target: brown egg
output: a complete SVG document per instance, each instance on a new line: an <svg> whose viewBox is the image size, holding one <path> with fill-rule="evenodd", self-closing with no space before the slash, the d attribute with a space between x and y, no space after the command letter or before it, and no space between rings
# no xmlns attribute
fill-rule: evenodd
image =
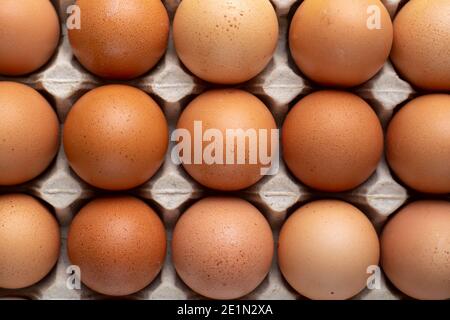
<svg viewBox="0 0 450 320"><path fill-rule="evenodd" d="M246 201L236 198L211 197L201 200L188 209L180 218L174 230L172 244L173 262L177 272L186 285L199 294L214 299L236 299L251 293L264 279L269 271L272 261L274 246L272 231L264 216L252 205Z"/></svg>
<svg viewBox="0 0 450 320"><path fill-rule="evenodd" d="M420 97L413 100L400 109L389 125L387 133L387 158L390 166L401 180L410 187L421 192L442 194L450 193L450 94L434 94Z"/></svg>
<svg viewBox="0 0 450 320"><path fill-rule="evenodd" d="M399 290L416 299L450 299L450 201L417 201L406 206L390 220L384 229L381 239L382 259L382 266L388 277Z"/></svg>
<svg viewBox="0 0 450 320"><path fill-rule="evenodd" d="M199 96L190 103L181 115L177 127L180 130L184 129L189 131L191 150L191 157L185 155L184 168L198 182L210 188L227 191L243 189L253 185L263 177L264 168L270 168L276 146L272 142L271 135L277 127L274 118L264 103L251 94L244 91L233 89L211 90ZM209 145L214 145L210 139L203 139L203 143L198 144L204 148L196 148L196 139L206 137L209 130L217 130L221 133L223 146L217 144L215 150L223 149L222 155L212 152L207 152ZM238 138L227 135L227 130L233 129L252 130L255 134L252 139L247 137L245 143L240 143ZM239 162L238 156L239 144L244 156L243 161ZM201 122L201 132L197 135L195 127L196 122ZM267 161L260 156L260 151L269 156ZM268 143L264 143L260 136L265 136ZM196 154L200 156L200 161L195 161ZM209 159L208 154L215 156Z"/></svg>
<svg viewBox="0 0 450 320"><path fill-rule="evenodd" d="M60 236L58 223L49 211L38 201L32 197L22 194L8 194L0 196L0 287L8 289L18 289L30 286L38 282L46 276L51 270L58 259L60 248Z"/></svg>
<svg viewBox="0 0 450 320"><path fill-rule="evenodd" d="M163 55L167 47L169 31L169 19L166 9L160 0L129 0L125 1L113 0L77 0L76 4L79 6L81 14L81 28L69 30L68 35L74 53L83 66L93 73L101 77L113 79L131 79L142 75L154 67Z"/></svg>
<svg viewBox="0 0 450 320"><path fill-rule="evenodd" d="M314 299L338 300L351 298L364 289L371 274L367 269L371 266L377 266L379 259L379 242L376 232L371 223L363 213L355 207L343 201L331 200L322 200L309 203L293 213L285 223L280 233L278 251L280 268L285 278L296 291L307 298Z"/></svg>
<svg viewBox="0 0 450 320"><path fill-rule="evenodd" d="M71 110L66 120L64 131L64 148L69 162L73 170L84 180L96 187L111 190L123 190L137 187L151 178L161 165L168 147L168 129L167 122L162 111L154 100L144 92L136 88L123 85L109 85L94 89L78 100Z"/></svg>
<svg viewBox="0 0 450 320"><path fill-rule="evenodd" d="M183 0L178 7L174 20L173 31L175 46L179 57L186 67L197 76L206 81L223 84L235 84L249 80L259 74L269 63L276 49L279 29L276 13L269 0Z"/></svg>
<svg viewBox="0 0 450 320"><path fill-rule="evenodd" d="M49 0L34 0L30 1L2 0L0 4L0 74L11 76L17 76L27 74L35 71L47 63L53 54L58 44L60 35L60 29L58 17L54 8Z"/></svg>
<svg viewBox="0 0 450 320"><path fill-rule="evenodd" d="M296 11L291 24L289 38L291 53L297 65L304 74L319 84L346 87L352 87L363 83L370 79L381 69L388 58L391 49L393 38L393 31L392 22L388 12L380 0L376 0L305 0Z"/></svg>
<svg viewBox="0 0 450 320"><path fill-rule="evenodd" d="M122 197L96 199L86 205L75 217L70 227L67 245L70 262L80 267L82 282L94 291L107 295L116 296L124 296L137 292L151 283L156 277L160 271L164 262L166 251L166 236L164 226L157 214L147 204L136 198L126 196Z"/></svg>
<svg viewBox="0 0 450 320"><path fill-rule="evenodd" d="M409 0L397 15L394 21L394 41L391 56L393 62L399 71L407 81L420 88L431 90L450 90L450 0Z"/></svg>
<svg viewBox="0 0 450 320"><path fill-rule="evenodd" d="M296 177L308 186L322 191L337 192L349 190L358 186L370 177L376 168L383 151L383 133L381 125L375 113L367 103L356 95L350 93L337 91L318 91L300 100L289 113L282 128L282 144L285 160L289 168Z"/></svg>
<svg viewBox="0 0 450 320"><path fill-rule="evenodd" d="M35 90L23 84L11 82L0 82L0 185L14 185L26 182L38 176L47 168L57 153L59 142L59 121L54 111L46 99Z"/></svg>

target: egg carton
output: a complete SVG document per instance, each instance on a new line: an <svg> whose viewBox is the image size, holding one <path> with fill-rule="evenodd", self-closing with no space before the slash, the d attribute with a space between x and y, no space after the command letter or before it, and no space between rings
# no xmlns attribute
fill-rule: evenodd
<svg viewBox="0 0 450 320"><path fill-rule="evenodd" d="M27 84L41 92L56 110L62 127L70 108L86 92L102 85L113 83L122 83L137 87L147 92L159 103L169 122L170 129L174 130L178 118L184 107L197 95L209 89L211 85L195 77L180 63L175 51L171 34L167 52L156 67L146 75L131 81L107 81L96 77L85 70L73 56L65 27L68 6L74 4L75 0L51 0L58 12L63 30L58 50L50 62L37 72L25 77L0 77L0 81L15 81ZM267 176L254 186L234 194L248 200L257 206L267 218L277 239L280 228L291 212L309 200L324 198L338 198L354 204L367 214L378 232L389 216L410 199L411 192L393 178L383 156L375 173L363 184L354 190L343 193L324 193L314 191L302 184L291 175L282 160L279 172L273 176ZM92 291L83 285L81 289L70 290L67 286L69 261L66 250L67 229L78 210L90 200L108 192L96 189L82 181L70 168L62 147L49 169L36 179L23 185L0 189L0 193L22 192L33 195L47 204L60 222L62 235L62 243L60 259L50 274L36 285L20 290L0 290L0 298L57 299L104 299L105 297ZM204 196L221 194L204 188L193 180L183 169L172 162L168 153L165 163L154 177L141 187L125 192L141 198L156 210L164 222L168 235L168 254L160 275L145 289L127 298L132 299L202 299L179 279L171 262L170 242L173 228L179 216L193 203ZM290 20L301 2L296 0L272 0L279 19L280 33L278 45L273 59L264 71L254 79L236 87L251 92L263 100L269 108L280 127L289 110L300 98L316 90L320 89L303 76L293 62L289 52L288 35ZM364 99L373 107L385 129L397 107L418 93L397 74L389 60L377 75L368 82L350 90ZM269 274L262 284L244 299L303 299L284 280L277 266L275 257ZM353 299L400 299L405 297L382 276L381 289L366 289ZM404 1L395 0L385 0L384 3L393 18ZM175 11L181 0L164 0L172 22Z"/></svg>

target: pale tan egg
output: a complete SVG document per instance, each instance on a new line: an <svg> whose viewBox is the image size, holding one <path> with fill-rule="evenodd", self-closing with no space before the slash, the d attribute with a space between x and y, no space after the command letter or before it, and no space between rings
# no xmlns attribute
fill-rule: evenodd
<svg viewBox="0 0 450 320"><path fill-rule="evenodd" d="M390 166L398 177L408 186L420 192L443 194L450 193L450 94L431 94L414 99L401 108L389 125L387 132L387 159Z"/></svg>
<svg viewBox="0 0 450 320"><path fill-rule="evenodd" d="M158 275L163 265L166 252L166 235L163 223L154 210L137 198L126 196L115 197L95 199L82 208L75 217L69 229L67 247L69 258L72 263L80 267L82 282L93 290L106 295L121 296L132 294L142 289L151 283Z"/></svg>
<svg viewBox="0 0 450 320"><path fill-rule="evenodd" d="M13 289L18 289L28 287L40 281L51 271L58 259L60 248L60 235L58 223L46 207L37 200L30 196L23 194L6 194L0 196L0 288Z"/></svg>
<svg viewBox="0 0 450 320"><path fill-rule="evenodd" d="M60 35L60 28L57 13L49 0L30 0L26 1L8 0L1 0L0 6L0 74L11 76L15 76L24 75L35 71L47 63L54 53L59 41Z"/></svg>
<svg viewBox="0 0 450 320"><path fill-rule="evenodd" d="M423 89L449 91L450 89L450 0L412 0L407 2L397 15L394 21L394 39L391 57L394 64L402 76L413 85Z"/></svg>
<svg viewBox="0 0 450 320"><path fill-rule="evenodd" d="M300 294L310 299L327 300L337 300L348 299L356 295L366 287L368 279L374 267L378 266L379 258L379 243L377 233L368 218L357 208L343 201L331 200L321 200L306 204L291 215L283 226L280 233L278 251L278 260L281 271L288 283Z"/></svg>
<svg viewBox="0 0 450 320"><path fill-rule="evenodd" d="M197 181L206 187L226 191L239 190L249 187L262 179L275 160L275 149L278 145L278 134L274 143L272 143L272 134L277 132L276 123L271 113L262 101L253 95L244 91L235 89L223 89L205 92L192 101L181 114L177 126L177 130L187 130L189 142L183 152L191 151L190 157L183 153L182 163L187 172ZM210 132L212 137L207 138ZM238 134L240 129L243 134Z"/></svg>
<svg viewBox="0 0 450 320"><path fill-rule="evenodd" d="M23 84L12 82L0 82L0 185L17 185L33 179L42 173L50 164L58 151L59 141L59 122L56 114L47 100L34 89Z"/></svg>
<svg viewBox="0 0 450 320"><path fill-rule="evenodd" d="M183 0L178 7L174 20L173 29L174 41L178 56L186 67L195 75L204 80L215 83L226 84L240 83L249 80L259 74L269 63L275 51L277 43L279 30L276 12L269 0Z"/></svg>
<svg viewBox="0 0 450 320"><path fill-rule="evenodd" d="M115 79L131 79L142 75L154 67L163 55L167 47L169 32L169 20L167 12L161 0L77 0L76 4L80 11L80 28L73 28L68 31L69 38L74 54L84 67L96 75L106 78Z"/></svg>
<svg viewBox="0 0 450 320"><path fill-rule="evenodd" d="M168 127L166 119L158 104L145 92L133 87L124 85L107 85L95 89L82 96L72 108L67 117L64 128L64 147L70 166L81 178L95 187L111 190L122 190L134 188L144 183L154 175L163 162L168 146Z"/></svg>
<svg viewBox="0 0 450 320"><path fill-rule="evenodd" d="M290 25L289 42L292 55L297 65L306 76L319 84L332 86L349 87L355 86L363 83L375 76L381 69L389 56L393 39L393 31L392 22L388 12L381 1L377 0L304 0L296 12Z"/></svg>
<svg viewBox="0 0 450 320"><path fill-rule="evenodd" d="M383 231L381 239L382 265L384 271L388 277L397 288L406 294L414 298L427 300L450 299L450 202L435 200L412 202L403 208L389 220Z"/></svg>
<svg viewBox="0 0 450 320"><path fill-rule="evenodd" d="M305 97L298 102L288 114L282 128L282 140L283 156L289 169L300 181L315 189L331 192L338 192L353 189L368 179L374 172L381 158L383 150L383 132L381 124L372 108L362 99L354 94L342 91L319 91Z"/></svg>
<svg viewBox="0 0 450 320"><path fill-rule="evenodd" d="M210 197L199 201L182 214L174 229L172 244L173 263L178 274L187 286L196 292L206 297L216 299L236 299L251 293L264 279L268 273L272 262L274 247L273 235L270 227L264 216L252 205L248 202L238 198Z"/></svg>

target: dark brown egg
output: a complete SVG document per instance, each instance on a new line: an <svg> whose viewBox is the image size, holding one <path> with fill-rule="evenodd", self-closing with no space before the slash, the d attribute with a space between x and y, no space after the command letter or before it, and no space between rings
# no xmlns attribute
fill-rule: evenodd
<svg viewBox="0 0 450 320"><path fill-rule="evenodd" d="M376 114L364 100L353 94L340 91L320 91L307 96L298 102L288 114L282 129L282 144L285 160L289 168L296 177L308 186L320 190L334 192L349 190L358 186L371 176L380 160L383 152L383 131L379 120Z"/></svg>
<svg viewBox="0 0 450 320"><path fill-rule="evenodd" d="M164 262L166 251L166 236L164 226L157 214L147 205L142 201L132 197L121 197L96 199L86 205L75 217L70 227L67 246L71 263L80 267L82 282L93 290L106 295L121 296L132 294L144 288L154 280L160 271Z"/></svg>
<svg viewBox="0 0 450 320"><path fill-rule="evenodd" d="M143 91L133 87L122 85L108 85L90 91L77 101L71 110L66 120L64 130L64 149L72 169L84 180L96 187L111 190L123 190L137 187L151 178L161 165L168 147L168 125L163 113L155 101Z"/></svg>
<svg viewBox="0 0 450 320"><path fill-rule="evenodd" d="M128 79L137 77L145 73L155 66L166 50L169 32L169 19L166 9L160 0L129 0L123 1L113 0L77 0L76 4L80 8L81 22L80 29L73 28L67 33L75 55L84 67L93 73L101 77L116 79Z"/></svg>

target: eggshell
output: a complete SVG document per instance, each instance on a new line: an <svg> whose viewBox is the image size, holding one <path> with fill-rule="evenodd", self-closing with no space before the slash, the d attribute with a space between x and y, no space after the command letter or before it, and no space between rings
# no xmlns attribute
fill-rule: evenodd
<svg viewBox="0 0 450 320"><path fill-rule="evenodd" d="M64 131L64 148L69 162L73 170L84 180L96 187L111 190L123 190L137 187L151 178L161 165L168 147L168 125L163 113L155 101L143 91L133 87L122 85L109 85L94 89L78 100L71 110L66 120Z"/></svg>
<svg viewBox="0 0 450 320"><path fill-rule="evenodd" d="M174 20L173 29L174 43L179 57L186 67L197 76L206 81L222 84L235 84L249 80L259 74L269 63L276 49L279 29L276 13L269 0L183 0L178 7Z"/></svg>
<svg viewBox="0 0 450 320"><path fill-rule="evenodd" d="M450 299L450 202L446 201L431 200L429 201L419 201L411 203L395 214L385 227L381 238L382 260L383 270L396 287L408 295L416 299L439 300Z"/></svg>
<svg viewBox="0 0 450 320"><path fill-rule="evenodd" d="M84 67L93 73L101 77L115 79L128 79L137 77L142 75L154 67L163 55L167 47L169 31L169 19L166 9L160 0L77 0L76 4L80 8L81 18L81 29L74 28L68 31L69 38L74 54Z"/></svg>
<svg viewBox="0 0 450 320"><path fill-rule="evenodd" d="M311 299L338 300L351 298L365 288L368 279L371 274L367 272L369 266L377 266L379 259L379 243L377 235L371 223L363 213L355 207L343 201L331 200L320 200L305 205L292 214L281 229L278 250L280 268L285 278L294 289L302 295Z"/></svg>
<svg viewBox="0 0 450 320"><path fill-rule="evenodd" d="M58 259L60 247L60 236L58 223L49 211L38 201L32 197L22 194L6 194L0 196L0 287L8 289L18 289L30 286L38 282L46 276L51 270Z"/></svg>
<svg viewBox="0 0 450 320"><path fill-rule="evenodd" d="M0 185L14 185L26 182L38 176L47 168L57 153L59 142L59 121L54 111L46 99L35 90L23 84L11 82L0 82Z"/></svg>
<svg viewBox="0 0 450 320"><path fill-rule="evenodd" d="M401 108L391 121L387 133L387 157L389 164L399 178L410 187L421 192L442 194L450 193L450 94L434 94L420 97L413 100Z"/></svg>
<svg viewBox="0 0 450 320"><path fill-rule="evenodd" d="M117 296L124 296L137 292L151 283L156 277L160 271L164 262L166 251L166 236L164 226L157 214L141 200L127 196L95 199L86 205L75 217L69 229L67 246L69 258L72 263L80 267L82 282L93 290L106 295Z"/></svg>
<svg viewBox="0 0 450 320"><path fill-rule="evenodd" d="M419 88L431 90L450 90L450 0L411 0L405 4L394 20L394 41L391 56L393 62L398 70L403 76L408 81Z"/></svg>
<svg viewBox="0 0 450 320"><path fill-rule="evenodd" d="M60 29L58 17L54 8L49 0L30 0L26 1L8 0L1 0L0 5L0 74L11 76L17 76L27 74L35 71L44 65L52 56L58 44L60 35Z"/></svg>
<svg viewBox="0 0 450 320"><path fill-rule="evenodd" d="M296 12L291 23L289 37L289 42L292 55L297 65L303 73L317 83L324 85L350 87L364 83L375 75L382 68L388 57L391 49L393 38L393 28L391 19L388 12L380 0L304 0ZM379 28L372 28L372 23L379 17Z"/></svg>
<svg viewBox="0 0 450 320"><path fill-rule="evenodd" d="M271 265L274 246L271 228L262 214L252 204L238 198L211 197L201 200L188 209L180 218L174 230L172 244L173 262L177 272L186 285L196 292L204 296L215 299L237 299L250 293L261 283L268 273Z"/></svg>
<svg viewBox="0 0 450 320"><path fill-rule="evenodd" d="M190 132L192 151L189 163L184 162L183 165L187 172L197 181L207 187L220 190L227 191L244 189L258 182L263 176L262 168L270 168L270 164L264 164L259 156L254 163L250 163L250 154L252 149L260 153L260 147L264 148L259 136L261 130L266 129L267 153L270 157L275 154L275 147L271 142L271 130L278 129L271 113L262 101L251 94L237 89L224 89L222 90L212 90L202 94L192 101L182 113L177 125L177 129L186 129ZM210 129L218 129L224 138L222 164L214 163L210 165L203 156L201 164L195 164L195 132L194 125L196 121L202 121L203 134ZM237 157L239 143L237 139L226 139L226 129L254 129L257 134L254 145L247 139L245 151L245 164L239 164ZM234 141L234 160L230 164L226 159L227 148L232 150L232 141ZM212 141L203 141L203 151L210 145ZM201 157L206 153L202 152Z"/></svg>
<svg viewBox="0 0 450 320"><path fill-rule="evenodd" d="M383 131L377 115L366 102L354 94L338 91L320 91L309 95L299 101L289 113L282 128L282 143L284 158L290 170L297 178L310 187L323 191L336 192L349 190L358 186L370 177L376 168L383 151Z"/></svg>

